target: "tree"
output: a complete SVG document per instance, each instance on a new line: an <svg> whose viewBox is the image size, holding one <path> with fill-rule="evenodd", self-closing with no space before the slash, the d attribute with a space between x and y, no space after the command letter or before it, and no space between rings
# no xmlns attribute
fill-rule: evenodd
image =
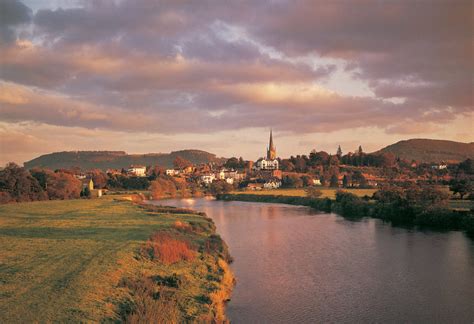
<svg viewBox="0 0 474 324"><path fill-rule="evenodd" d="M224 165L224 167L232 169L244 169L245 167L245 162L241 156L238 160L236 157L232 157L226 161Z"/></svg>
<svg viewBox="0 0 474 324"><path fill-rule="evenodd" d="M358 149L358 153L360 156L363 152L362 146L360 145Z"/></svg>
<svg viewBox="0 0 474 324"><path fill-rule="evenodd" d="M88 175L92 178L94 185L94 187L101 189L101 188L105 188L107 184L108 177L106 173L99 169L94 169L90 171L89 170Z"/></svg>
<svg viewBox="0 0 474 324"><path fill-rule="evenodd" d="M344 175L343 180L343 187L346 188L350 186L351 180L351 176L349 174L345 174L347 175Z"/></svg>
<svg viewBox="0 0 474 324"><path fill-rule="evenodd" d="M292 172L296 169L295 168L294 164L290 161L286 159L284 159L283 161L282 159L280 166L283 172L284 171L288 172Z"/></svg>
<svg viewBox="0 0 474 324"><path fill-rule="evenodd" d="M183 169L189 166L192 166L192 162L181 157L182 156L177 156L174 161L173 163L174 167L179 169Z"/></svg>
<svg viewBox="0 0 474 324"><path fill-rule="evenodd" d="M302 183L303 181L303 186L305 187L312 186L313 184L313 178L307 175L305 175L301 177Z"/></svg>
<svg viewBox="0 0 474 324"><path fill-rule="evenodd" d="M4 169L0 171L0 192L3 192L1 200L5 202L11 201L15 201L19 202L24 201L31 201L47 199L47 196L42 187L36 178L32 176L28 170L13 163L8 163Z"/></svg>
<svg viewBox="0 0 474 324"><path fill-rule="evenodd" d="M460 163L458 167L459 169L467 174L474 174L474 160L473 160L469 158L464 161Z"/></svg>
<svg viewBox="0 0 474 324"><path fill-rule="evenodd" d="M88 198L92 195L91 194L90 190L88 186L86 186L81 192L81 197L85 197Z"/></svg>
<svg viewBox="0 0 474 324"><path fill-rule="evenodd" d="M210 190L211 194L215 196L220 194L224 194L229 192L233 190L233 186L225 181L213 181L210 187Z"/></svg>
<svg viewBox="0 0 474 324"><path fill-rule="evenodd" d="M282 180L282 186L288 188L300 188L303 186L303 182L301 178L296 175L286 175L288 176L284 176Z"/></svg>
<svg viewBox="0 0 474 324"><path fill-rule="evenodd" d="M352 177L352 181L353 183L357 183L359 187L363 187L367 186L367 182L365 178L361 172L359 171L355 171Z"/></svg>
<svg viewBox="0 0 474 324"><path fill-rule="evenodd" d="M330 187L335 187L333 188L339 187L338 176L335 174L333 174L330 179Z"/></svg>
<svg viewBox="0 0 474 324"><path fill-rule="evenodd" d="M337 154L335 154L339 157L337 158L341 158L343 154L342 150L340 145L339 145L337 150Z"/></svg>
<svg viewBox="0 0 474 324"><path fill-rule="evenodd" d="M153 198L156 199L167 197L175 197L176 195L177 189L175 183L171 180L168 179L164 177L159 177L152 181L149 188L151 192Z"/></svg>
<svg viewBox="0 0 474 324"><path fill-rule="evenodd" d="M473 192L474 188L472 182L468 179L454 179L456 180L452 180L449 188L453 193L454 195L459 194L461 199L467 194L469 194Z"/></svg>
<svg viewBox="0 0 474 324"><path fill-rule="evenodd" d="M47 175L47 192L50 199L72 199L79 198L82 190L82 182L69 173L61 172L48 172Z"/></svg>

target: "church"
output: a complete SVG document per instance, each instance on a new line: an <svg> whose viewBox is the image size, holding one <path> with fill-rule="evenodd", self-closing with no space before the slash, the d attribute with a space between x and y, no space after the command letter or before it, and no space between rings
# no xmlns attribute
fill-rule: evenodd
<svg viewBox="0 0 474 324"><path fill-rule="evenodd" d="M279 162L277 159L276 151L276 147L274 146L272 134L272 130L270 130L270 134L269 145L267 149L267 151L266 158L261 158L257 161L256 165L256 169L259 170L278 170L279 168Z"/></svg>

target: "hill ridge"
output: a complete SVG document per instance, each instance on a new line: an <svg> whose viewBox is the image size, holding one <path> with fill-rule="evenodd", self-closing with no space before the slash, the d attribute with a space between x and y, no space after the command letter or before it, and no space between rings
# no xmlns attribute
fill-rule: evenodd
<svg viewBox="0 0 474 324"><path fill-rule="evenodd" d="M86 170L97 168L105 170L109 168L121 169L133 164L150 165L158 165L164 167L172 167L174 159L179 156L196 164L213 162L220 163L226 159L217 157L216 155L202 150L194 149L185 149L183 150L173 151L169 153L148 153L128 154L124 151L94 151L90 150L82 151L70 151L54 152L42 155L23 164L28 169L36 167L55 169L77 167Z"/></svg>
<svg viewBox="0 0 474 324"><path fill-rule="evenodd" d="M447 162L459 162L468 158L474 158L474 142L468 142L468 143L449 140L418 138L413 138L415 139L402 140L387 146L374 153L392 153L398 157L409 161L414 160L419 162L436 163L444 161Z"/></svg>

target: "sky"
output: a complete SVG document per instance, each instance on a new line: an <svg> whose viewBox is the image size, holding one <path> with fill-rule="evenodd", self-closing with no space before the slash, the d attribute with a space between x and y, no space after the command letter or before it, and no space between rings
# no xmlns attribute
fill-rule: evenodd
<svg viewBox="0 0 474 324"><path fill-rule="evenodd" d="M474 142L473 121L473 3L469 0L405 0L269 1L100 0L0 0L0 163L14 162L22 163L44 153L79 150L121 150L131 153L168 152L183 149L202 149L225 157L242 156L246 159L255 159L265 154L270 128L273 132L278 155L282 157L308 153L314 149L335 153L339 144L344 152L356 150L360 144L367 153L401 140L412 138L446 139L464 142Z"/></svg>

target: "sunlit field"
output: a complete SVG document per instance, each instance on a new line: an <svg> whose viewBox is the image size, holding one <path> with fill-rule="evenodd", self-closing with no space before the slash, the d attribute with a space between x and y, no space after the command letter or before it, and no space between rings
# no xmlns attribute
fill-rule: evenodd
<svg viewBox="0 0 474 324"><path fill-rule="evenodd" d="M273 190L254 190L256 191L249 190L241 191L237 191L231 192L234 194L243 193L247 194L264 195L286 196L303 197L307 195L305 189L275 189ZM377 189L343 189L344 191L352 193L360 197L367 196L371 197L376 190ZM326 198L335 199L335 196L338 189L330 188L323 188L319 189L322 193L321 198Z"/></svg>
<svg viewBox="0 0 474 324"><path fill-rule="evenodd" d="M159 276L183 275L189 280L181 287L179 297L186 306L185 312L190 316L202 313L206 305L198 301L196 296L204 296L209 289L206 278L209 267L204 258L169 265L136 258L137 250L155 230L168 230L178 222L207 223L204 217L196 215L154 213L125 201L116 201L108 196L103 199L89 200L49 201L1 205L0 210L0 323L23 322L97 322L106 319L118 320L117 309L129 292L118 284L125 277L136 278L138 273ZM200 244L196 241L206 236L183 232L182 236L191 244Z"/></svg>

